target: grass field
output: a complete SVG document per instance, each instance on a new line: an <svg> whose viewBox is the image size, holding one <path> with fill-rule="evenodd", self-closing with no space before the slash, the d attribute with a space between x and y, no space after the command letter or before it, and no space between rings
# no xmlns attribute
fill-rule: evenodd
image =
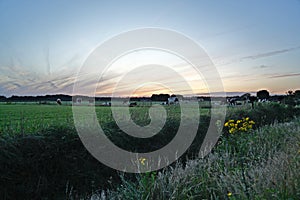
<svg viewBox="0 0 300 200"><path fill-rule="evenodd" d="M119 199L252 199L296 199L300 198L299 183L299 129L300 121L294 117L300 116L299 108L276 104L257 104L253 110L245 107L228 108L226 120L237 120L248 117L256 122L248 132L242 131L232 134L224 127L222 136L211 154L204 159L197 159L194 155L198 152L210 120L210 109L201 107L199 114L201 118L196 138L181 160L162 170L141 175L124 174L120 176L118 172L101 164L91 156L83 146L75 130L71 106L24 104L19 104L14 105L0 104L0 199L76 199L80 198L89 199L93 193L96 198ZM158 135L146 140L130 137L121 131L113 120L110 107L95 107L97 118L109 139L122 148L134 152L149 152L160 148L170 142L176 133L180 120L180 108L175 106L165 106L168 117L165 125ZM130 107L131 118L138 124L143 125L149 124L149 119L148 115L149 107Z"/></svg>
<svg viewBox="0 0 300 200"><path fill-rule="evenodd" d="M54 124L61 124L68 123L68 124L72 122L72 110L70 106L61 106L61 107L54 105L37 105L31 104L24 105L18 104L16 105L0 105L0 113L1 111L0 120L0 131L4 133L14 134L27 133L34 133L34 132L47 127Z"/></svg>
<svg viewBox="0 0 300 200"><path fill-rule="evenodd" d="M47 128L54 125L73 125L74 121L73 122L72 106L59 106L55 104L51 105L40 105L33 103L18 103L12 105L0 104L0 132L7 134L26 134L35 133L40 130ZM149 123L149 119L148 114L149 107L147 106L145 107L137 107L131 108L131 116L133 120L138 123L145 124ZM112 122L113 120L110 107L102 106L96 106L95 109L98 119L100 123L105 123ZM180 108L175 106L169 107L166 106L167 111L170 118L178 117L180 114ZM208 115L210 110L206 108L202 108L200 111L200 115ZM124 109L124 107L120 107L119 109Z"/></svg>

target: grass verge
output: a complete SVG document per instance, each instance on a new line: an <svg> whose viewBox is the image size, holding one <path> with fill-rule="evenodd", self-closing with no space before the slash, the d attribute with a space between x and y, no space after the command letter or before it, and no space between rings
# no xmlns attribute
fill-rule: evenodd
<svg viewBox="0 0 300 200"><path fill-rule="evenodd" d="M161 172L154 172L146 174L137 175L138 182L131 182L122 177L122 184L115 190L110 190L102 191L92 196L95 199L300 199L300 117L291 122L265 126L257 130L250 133L237 134L223 139L214 152L204 159L191 160L184 166L178 162L177 167L170 167Z"/></svg>

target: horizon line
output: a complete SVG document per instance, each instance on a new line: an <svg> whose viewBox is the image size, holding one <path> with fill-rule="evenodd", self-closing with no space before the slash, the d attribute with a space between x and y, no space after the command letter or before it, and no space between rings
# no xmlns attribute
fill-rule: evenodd
<svg viewBox="0 0 300 200"><path fill-rule="evenodd" d="M228 97L241 96L241 95L249 93L251 95L252 95L256 96L257 92L252 92L254 91L248 92L241 92L235 91L237 92L220 92L204 93L192 94L194 95L189 94L183 95L185 94L178 94L158 93L154 93L150 96L119 96L114 98L151 98L152 95L167 94L171 96L172 95L181 95L184 97L190 98L193 97ZM1 96L8 98L10 98L14 96L21 97L33 97L44 96L51 95L49 96L59 95L72 96L70 97L79 96L89 97L102 98L112 98L112 96L92 96L81 94L74 94L62 93L58 93L52 94L54 93L49 93L47 94L29 94L21 95L17 94L5 95L4 94L0 95ZM270 96L274 96L287 95L286 93L275 93L269 92L270 94ZM225 94L225 96L220 96L220 94Z"/></svg>

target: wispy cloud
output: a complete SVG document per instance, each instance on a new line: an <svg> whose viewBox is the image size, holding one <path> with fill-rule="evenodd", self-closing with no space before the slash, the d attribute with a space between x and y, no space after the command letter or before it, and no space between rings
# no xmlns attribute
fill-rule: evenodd
<svg viewBox="0 0 300 200"><path fill-rule="evenodd" d="M258 66L258 68L265 69L265 68L269 68L270 66L265 65L262 65Z"/></svg>
<svg viewBox="0 0 300 200"><path fill-rule="evenodd" d="M81 80L80 87L82 87L82 95L86 91L95 91L91 90L99 80L99 76L91 72L84 73L79 76L76 75L76 70L67 67L67 65L73 62L68 62L65 67L63 67L49 74L47 72L41 73L35 72L17 65L10 67L0 67L0 93L7 95L15 94L19 95L44 94L63 93L72 94L73 90L73 86L76 79ZM196 82L193 86L193 90L198 93L203 91L205 94L205 86L193 70L184 63L180 63L173 66L180 75L184 78L189 77L190 80L178 79L175 72L171 73L167 70L164 70L160 68L148 68L133 71L131 75L124 77L122 75L126 72L111 71L102 78L97 86L96 93L99 95L109 95L121 79L125 78L126 81L121 82L122 84L118 86L119 94L127 94L131 92L135 84L147 82L155 82L163 84L161 85L172 86L176 89L177 93L190 93L190 91L183 87L185 81L195 81L191 78L196 78ZM236 73L223 76L222 79L228 82L232 81L239 82L255 81L270 78L274 78L295 77L300 76L300 73L294 72L282 74L273 73L263 74L244 74ZM240 59L258 59L264 57L283 53L295 50L300 48L300 46L298 47L267 52L250 56L245 56ZM139 89L139 92L145 94L149 94L153 91L157 91L155 87L152 88L147 87ZM260 69L270 68L272 66L264 65L255 66ZM206 73L208 69L205 68L201 73Z"/></svg>
<svg viewBox="0 0 300 200"><path fill-rule="evenodd" d="M224 66L236 63L238 63L249 60L255 60L267 57L271 57L276 55L280 55L281 54L290 52L295 51L299 49L300 49L300 46L295 46L297 47L294 47L282 49L272 51L264 52L252 55L245 56L237 58L232 59L227 61L225 60L224 62L216 63L216 66ZM261 64L261 68L267 67L268 66L262 65Z"/></svg>
<svg viewBox="0 0 300 200"><path fill-rule="evenodd" d="M300 73L291 73L287 74L281 74L269 76L268 78L280 78L291 77L300 76Z"/></svg>
<svg viewBox="0 0 300 200"><path fill-rule="evenodd" d="M70 86L74 84L75 76L72 71L67 71L63 70L63 71L56 72L50 75L46 74L39 74L25 69L21 67L0 67L1 74L0 75L0 92L6 95L16 94L20 95L35 94L40 94L62 92L66 92L70 93L72 91Z"/></svg>
<svg viewBox="0 0 300 200"><path fill-rule="evenodd" d="M300 46L295 47L291 48L290 48L278 50L266 52L253 55L247 56L240 58L240 61L251 59L250 60L260 59L261 58L268 57L284 53L290 52L296 50L298 50L300 47Z"/></svg>

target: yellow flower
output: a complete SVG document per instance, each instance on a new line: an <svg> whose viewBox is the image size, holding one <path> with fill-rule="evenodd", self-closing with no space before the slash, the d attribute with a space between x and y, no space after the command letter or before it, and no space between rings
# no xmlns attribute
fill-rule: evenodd
<svg viewBox="0 0 300 200"><path fill-rule="evenodd" d="M146 158L139 158L140 163L143 165L145 165Z"/></svg>
<svg viewBox="0 0 300 200"><path fill-rule="evenodd" d="M242 131L246 131L246 128L244 127L240 127L239 130Z"/></svg>
<svg viewBox="0 0 300 200"><path fill-rule="evenodd" d="M228 197L231 197L232 195L231 191L230 193L229 191L227 194Z"/></svg>
<svg viewBox="0 0 300 200"><path fill-rule="evenodd" d="M226 128L227 126L229 130L228 130L231 134L239 131L243 132L247 132L249 130L253 128L253 124L255 124L255 122L248 117L240 119L239 119L235 121L235 120L232 119L227 121L224 125Z"/></svg>

